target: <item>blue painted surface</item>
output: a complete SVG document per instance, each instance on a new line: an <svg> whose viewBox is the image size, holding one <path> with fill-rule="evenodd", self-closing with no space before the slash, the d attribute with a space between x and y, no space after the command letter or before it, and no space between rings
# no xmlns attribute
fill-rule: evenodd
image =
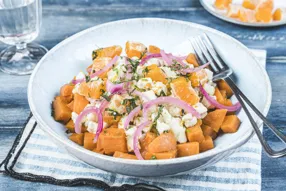
<svg viewBox="0 0 286 191"><path fill-rule="evenodd" d="M285 111L286 101L286 26L264 29L258 29L234 25L220 20L212 16L201 7L198 0L182 0L178 1L170 0L138 0L134 1L130 0L54 0L43 0L44 7L43 12L43 24L41 33L36 41L50 49L65 38L79 31L95 25L110 21L129 18L142 17L159 17L176 19L189 21L209 26L224 32L232 36L251 48L267 49L267 70L272 84L273 92L273 98L272 103L268 117L276 126L286 134L285 126L286 122L286 109ZM0 72L0 140L2 141L0 145L0 161L4 158L21 127L29 113L29 108L27 100L26 92L29 76L10 76ZM276 159L270 159L263 152L262 159L262 191L273 190L285 190L286 186L285 177L286 179L286 158ZM34 183L16 180L1 174L0 177L0 190L17 190L21 189L38 190L64 190L95 189L90 187L80 187L71 188L39 183ZM274 148L281 148L278 141L268 129L264 129L264 134ZM0 44L0 51L4 48L5 44Z"/></svg>

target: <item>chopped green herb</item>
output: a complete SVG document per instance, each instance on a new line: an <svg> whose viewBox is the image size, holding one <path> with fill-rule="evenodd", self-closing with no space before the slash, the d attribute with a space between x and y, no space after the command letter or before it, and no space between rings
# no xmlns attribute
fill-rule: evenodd
<svg viewBox="0 0 286 191"><path fill-rule="evenodd" d="M145 67L142 72L144 74L142 75L147 75L150 70L150 69L147 68L149 67Z"/></svg>
<svg viewBox="0 0 286 191"><path fill-rule="evenodd" d="M86 77L85 75L86 81L87 82L91 81L90 80L90 76L88 74Z"/></svg>
<svg viewBox="0 0 286 191"><path fill-rule="evenodd" d="M110 101L109 93L108 92L104 92L101 96L108 101Z"/></svg>
<svg viewBox="0 0 286 191"><path fill-rule="evenodd" d="M165 92L162 90L161 91L159 95L160 96L166 96Z"/></svg>
<svg viewBox="0 0 286 191"><path fill-rule="evenodd" d="M190 128L189 130L187 127L186 132L190 132Z"/></svg>
<svg viewBox="0 0 286 191"><path fill-rule="evenodd" d="M151 160L156 160L158 158L154 155L152 155Z"/></svg>
<svg viewBox="0 0 286 191"><path fill-rule="evenodd" d="M168 133L170 131L168 130L164 130L163 133Z"/></svg>
<svg viewBox="0 0 286 191"><path fill-rule="evenodd" d="M88 97L91 97L90 92L88 92Z"/></svg>
<svg viewBox="0 0 286 191"><path fill-rule="evenodd" d="M108 111L114 118L115 121L117 117L118 116L123 116L121 114L116 111L109 108L106 108L105 111Z"/></svg>
<svg viewBox="0 0 286 191"><path fill-rule="evenodd" d="M98 56L98 51L102 50L104 48L100 48L95 50L92 52L92 60L96 59Z"/></svg>

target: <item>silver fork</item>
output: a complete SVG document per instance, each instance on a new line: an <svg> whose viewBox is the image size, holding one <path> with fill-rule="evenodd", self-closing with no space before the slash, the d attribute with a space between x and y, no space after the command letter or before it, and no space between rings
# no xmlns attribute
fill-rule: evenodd
<svg viewBox="0 0 286 191"><path fill-rule="evenodd" d="M265 125L269 127L276 136L284 143L286 143L286 136L282 134L279 130L272 125L266 118L251 102L241 91L230 77L233 72L223 60L219 55L212 44L211 40L209 38L206 34L193 38L190 40L194 50L197 58L200 64L206 63L210 62L210 67L214 74L214 82L220 79L224 79L228 84L237 98L249 119L263 147L266 152L270 157L275 158L281 157L286 155L286 148L281 150L276 151L272 149L264 138L247 107L246 104L251 108L264 123Z"/></svg>

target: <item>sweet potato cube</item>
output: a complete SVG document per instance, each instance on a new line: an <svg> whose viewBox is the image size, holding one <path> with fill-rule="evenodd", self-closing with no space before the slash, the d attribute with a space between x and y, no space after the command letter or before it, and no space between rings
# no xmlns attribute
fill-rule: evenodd
<svg viewBox="0 0 286 191"><path fill-rule="evenodd" d="M96 143L94 143L94 140L95 134L87 132L85 132L84 135L84 142L83 144L84 148L89 149L87 150L92 150L96 148Z"/></svg>
<svg viewBox="0 0 286 191"><path fill-rule="evenodd" d="M56 121L60 121L66 123L70 120L71 116L71 111L67 106L67 105L64 100L63 100L61 96L57 96L53 102L53 115Z"/></svg>
<svg viewBox="0 0 286 191"><path fill-rule="evenodd" d="M188 142L190 143L186 143L178 144L177 147L177 156L180 157L189 156L197 154L199 154L199 143L197 142Z"/></svg>
<svg viewBox="0 0 286 191"><path fill-rule="evenodd" d="M104 129L101 133L97 142L97 147L95 148L99 151L101 151L103 150L105 154L109 155L113 155L115 151L118 151L122 152L127 153L127 148L126 137L125 133L123 129L115 128L106 128L108 129Z"/></svg>
<svg viewBox="0 0 286 191"><path fill-rule="evenodd" d="M186 60L188 63L194 65L194 67L198 67L199 65L196 58L195 54L191 53L187 56Z"/></svg>
<svg viewBox="0 0 286 191"><path fill-rule="evenodd" d="M78 94L75 94L74 97L73 111L77 113L78 114L80 114L84 108L85 108L87 104L89 104L88 100L85 97Z"/></svg>
<svg viewBox="0 0 286 191"><path fill-rule="evenodd" d="M71 101L68 105L67 103L67 107L72 111L73 111L74 103L74 101Z"/></svg>
<svg viewBox="0 0 286 191"><path fill-rule="evenodd" d="M227 98L231 97L233 94L233 93L229 85L223 80L219 80L217 84L220 91L221 90L225 90L226 92Z"/></svg>
<svg viewBox="0 0 286 191"><path fill-rule="evenodd" d="M137 157L135 155L121 152L117 151L116 150L113 156L114 157L118 158L131 159L137 160Z"/></svg>
<svg viewBox="0 0 286 191"><path fill-rule="evenodd" d="M149 144L156 138L156 134L151 132L147 132L145 137L143 138L145 139L140 140L141 151L146 151L148 147Z"/></svg>
<svg viewBox="0 0 286 191"><path fill-rule="evenodd" d="M208 113L207 115L203 120L203 124L210 126L215 132L218 132L223 122L226 115L227 111L226 109L217 109L213 111Z"/></svg>
<svg viewBox="0 0 286 191"><path fill-rule="evenodd" d="M177 141L173 133L169 132L170 133L164 133L154 139L148 146L148 152L153 153L167 152L169 151L176 150L177 142Z"/></svg>
<svg viewBox="0 0 286 191"><path fill-rule="evenodd" d="M201 143L204 139L203 131L202 130L200 126L199 125L195 125L195 126L187 128L186 132L187 138L189 142L197 142Z"/></svg>
<svg viewBox="0 0 286 191"><path fill-rule="evenodd" d="M65 126L69 131L70 132L74 133L75 132L74 128L74 124L73 120L69 120L67 124Z"/></svg>
<svg viewBox="0 0 286 191"><path fill-rule="evenodd" d="M219 103L224 105L225 101L225 99L218 88L216 86L215 91L214 95L216 96L217 103L218 101Z"/></svg>
<svg viewBox="0 0 286 191"><path fill-rule="evenodd" d="M217 133L209 126L207 125L203 125L201 126L204 136L209 136L213 139L215 139L217 137Z"/></svg>
<svg viewBox="0 0 286 191"><path fill-rule="evenodd" d="M200 144L200 152L203 152L211 149L214 148L214 144L212 138L209 136L205 136L205 140L201 143Z"/></svg>
<svg viewBox="0 0 286 191"><path fill-rule="evenodd" d="M215 5L216 8L220 9L224 9L228 8L229 4L233 1L231 0L216 0L214 5Z"/></svg>
<svg viewBox="0 0 286 191"><path fill-rule="evenodd" d="M241 122L240 122L239 118L235 115L229 115L227 116L226 116L221 126L222 131L225 133L235 133L238 129Z"/></svg>
<svg viewBox="0 0 286 191"><path fill-rule="evenodd" d="M84 135L82 132L81 134L73 133L74 134L70 135L69 139L78 144L82 146L83 144L84 139Z"/></svg>
<svg viewBox="0 0 286 191"><path fill-rule="evenodd" d="M147 160L154 160L167 159L176 158L177 152L177 150L171 150L173 151L165 152L158 153L146 152L145 156L144 154L144 159Z"/></svg>
<svg viewBox="0 0 286 191"><path fill-rule="evenodd" d="M160 53L160 48L158 48L158 47L153 45L149 45L149 52L154 54L158 53L156 54Z"/></svg>
<svg viewBox="0 0 286 191"><path fill-rule="evenodd" d="M72 95L72 91L74 87L74 85L69 84L65 84L65 85L61 87L60 91L60 95L63 96L63 97Z"/></svg>

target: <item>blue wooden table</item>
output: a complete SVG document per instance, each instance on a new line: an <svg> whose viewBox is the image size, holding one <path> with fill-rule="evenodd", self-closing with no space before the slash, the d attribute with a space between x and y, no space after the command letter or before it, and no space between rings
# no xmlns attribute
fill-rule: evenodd
<svg viewBox="0 0 286 191"><path fill-rule="evenodd" d="M105 22L128 18L145 17L159 17L177 19L202 24L222 31L232 36L251 48L267 49L267 70L272 84L273 92L273 98L272 103L268 117L273 123L278 128L286 133L285 127L286 121L286 49L286 26L264 29L243 27L224 22L212 16L202 8L198 0L137 0L135 1L129 0L43 0L43 23L41 33L36 41L50 49L62 40L79 31ZM0 138L1 142L0 147L0 162L3 159L10 148L14 139L20 130L29 113L29 108L26 95L29 76L11 76L0 72ZM262 190L277 190L281 191L286 189L286 173L285 169L286 165L286 158L276 159L270 159L263 152L262 157ZM27 182L13 179L0 173L0 190L20 190L24 189L35 190L78 190L79 188L75 188L61 187L47 184ZM278 141L268 129L264 129L265 136L275 148L281 148ZM4 48L5 44L0 44L0 50Z"/></svg>

